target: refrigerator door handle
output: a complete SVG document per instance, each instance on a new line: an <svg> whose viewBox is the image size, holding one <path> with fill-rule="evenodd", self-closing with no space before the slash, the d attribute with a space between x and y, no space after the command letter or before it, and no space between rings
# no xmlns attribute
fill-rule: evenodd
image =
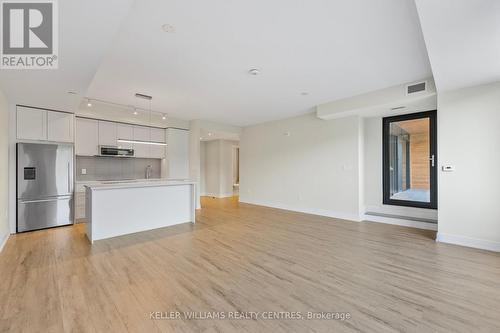
<svg viewBox="0 0 500 333"><path fill-rule="evenodd" d="M71 191L71 177L70 164L68 161L67 165L68 177L68 193L72 192Z"/></svg>
<svg viewBox="0 0 500 333"><path fill-rule="evenodd" d="M45 199L27 200L19 200L19 203L24 204L32 203L47 202L51 202L61 200L66 200L72 197L70 196L61 196L63 197Z"/></svg>

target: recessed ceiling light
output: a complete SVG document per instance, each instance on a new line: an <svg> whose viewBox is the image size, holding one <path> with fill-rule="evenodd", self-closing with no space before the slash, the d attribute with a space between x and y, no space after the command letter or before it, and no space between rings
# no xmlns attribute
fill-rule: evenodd
<svg viewBox="0 0 500 333"><path fill-rule="evenodd" d="M255 69L251 69L247 72L251 75L256 75L260 74L260 73L259 69L257 69L253 68Z"/></svg>
<svg viewBox="0 0 500 333"><path fill-rule="evenodd" d="M67 93L72 95L76 95L77 93L74 91L68 91Z"/></svg>
<svg viewBox="0 0 500 333"><path fill-rule="evenodd" d="M203 140L202 136L201 138L200 136L200 140Z"/></svg>
<svg viewBox="0 0 500 333"><path fill-rule="evenodd" d="M175 27L169 24L163 24L161 27L161 29L165 32L170 33L174 33L175 31Z"/></svg>
<svg viewBox="0 0 500 333"><path fill-rule="evenodd" d="M136 109L134 109L133 114L134 115L138 115L138 113Z"/></svg>
<svg viewBox="0 0 500 333"><path fill-rule="evenodd" d="M302 92L301 94L302 96L306 96L310 94L307 92Z"/></svg>
<svg viewBox="0 0 500 333"><path fill-rule="evenodd" d="M209 132L208 135L211 136L212 136L212 133Z"/></svg>

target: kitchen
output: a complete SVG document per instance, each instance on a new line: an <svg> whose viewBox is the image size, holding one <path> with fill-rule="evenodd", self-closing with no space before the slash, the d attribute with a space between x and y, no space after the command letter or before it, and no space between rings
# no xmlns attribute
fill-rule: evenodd
<svg viewBox="0 0 500 333"><path fill-rule="evenodd" d="M132 115L138 115L137 123L123 121L123 117L116 117L115 122L100 109L99 115L105 119L99 119L89 112L77 114L18 105L16 109L17 155L17 215L16 232L22 232L86 222L87 235L90 241L188 222L194 223L195 199L194 183L189 181L189 132L188 128L170 127L163 114L153 116L154 110L134 108ZM87 101L83 109L96 109L107 103L100 101ZM132 211L149 218L132 218ZM122 216L118 213L126 211Z"/></svg>

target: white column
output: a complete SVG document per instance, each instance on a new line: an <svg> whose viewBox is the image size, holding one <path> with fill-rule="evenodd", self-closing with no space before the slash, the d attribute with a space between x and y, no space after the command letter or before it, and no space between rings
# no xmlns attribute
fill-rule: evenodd
<svg viewBox="0 0 500 333"><path fill-rule="evenodd" d="M200 197L200 141L201 132L200 125L200 120L194 120L190 122L189 155L189 160L190 176L191 180L196 181L196 208L199 209L201 208Z"/></svg>

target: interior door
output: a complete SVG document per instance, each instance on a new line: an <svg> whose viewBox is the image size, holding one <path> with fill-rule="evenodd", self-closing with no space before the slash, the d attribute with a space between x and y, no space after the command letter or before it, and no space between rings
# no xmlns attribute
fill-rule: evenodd
<svg viewBox="0 0 500 333"><path fill-rule="evenodd" d="M437 209L437 137L436 110L383 118L383 204Z"/></svg>

